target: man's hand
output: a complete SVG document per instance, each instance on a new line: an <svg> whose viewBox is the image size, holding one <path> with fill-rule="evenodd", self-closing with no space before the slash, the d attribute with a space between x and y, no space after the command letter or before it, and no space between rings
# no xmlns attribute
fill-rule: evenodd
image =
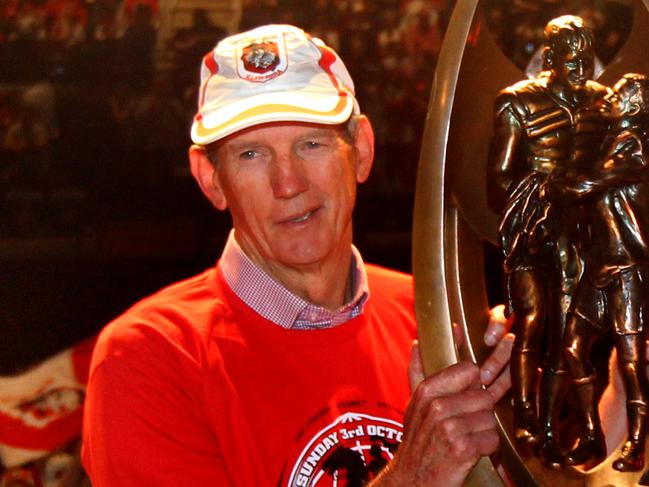
<svg viewBox="0 0 649 487"><path fill-rule="evenodd" d="M489 346L496 346L491 354L482 365L480 369L481 384L487 388L492 394L496 402L507 392L511 386L511 379L509 367L510 358L514 341L514 336L510 331L512 324L512 320L504 317L504 305L498 305L490 310L490 317L488 326L484 336L485 343Z"/></svg>
<svg viewBox="0 0 649 487"><path fill-rule="evenodd" d="M497 348L480 368L471 362L465 361L451 366L425 378L418 343L413 344L409 376L413 393L406 412L404 439L395 457L373 486L461 486L473 467L482 456L487 456L495 452L499 441L494 414L494 406L510 386L508 363L514 336L507 333L511 324L504 319L502 306L492 309L489 325L484 340ZM461 335L455 327L456 342L461 340Z"/></svg>

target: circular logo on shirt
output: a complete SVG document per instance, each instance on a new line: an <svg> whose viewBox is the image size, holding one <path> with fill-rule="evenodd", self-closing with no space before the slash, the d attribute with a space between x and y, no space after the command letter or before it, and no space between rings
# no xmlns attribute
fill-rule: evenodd
<svg viewBox="0 0 649 487"><path fill-rule="evenodd" d="M361 487L374 478L378 473L393 457L402 440L403 428L401 424L393 420L357 413L347 413L342 415L315 435L298 456L286 485L292 487L327 487L331 486L346 487Z"/></svg>

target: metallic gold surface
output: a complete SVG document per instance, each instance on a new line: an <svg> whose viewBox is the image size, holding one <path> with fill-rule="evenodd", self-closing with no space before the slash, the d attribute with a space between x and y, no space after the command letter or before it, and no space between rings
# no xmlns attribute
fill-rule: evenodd
<svg viewBox="0 0 649 487"><path fill-rule="evenodd" d="M425 369L429 373L454 363L460 358L471 358L480 363L489 352L483 344L482 336L487 322L487 304L482 252L482 240L496 242L498 217L490 211L487 202L486 169L489 141L492 135L493 104L496 93L524 76L497 48L482 17L479 0L458 0L446 34L432 90L418 173L413 234L413 266L415 278L415 302ZM497 406L497 416L502 432L502 460L515 483L520 486L634 486L642 473L620 473L610 468L616 454L589 472L570 467L557 472L544 467L534 455L516 448L513 439L511 406L506 398ZM625 46L605 69L599 81L609 83L629 71L649 73L649 12L649 0L636 0L633 29ZM490 463L485 459L476 468L467 485L493 486L504 485ZM454 320L466 331L465 347L456 351L450 324Z"/></svg>

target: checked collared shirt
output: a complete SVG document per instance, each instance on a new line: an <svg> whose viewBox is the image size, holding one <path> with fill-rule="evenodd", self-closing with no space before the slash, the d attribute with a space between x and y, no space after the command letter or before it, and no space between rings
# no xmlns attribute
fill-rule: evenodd
<svg viewBox="0 0 649 487"><path fill-rule="evenodd" d="M263 317L286 329L301 330L319 329L333 327L345 322L361 314L369 293L366 273L362 259L357 249L352 245L351 279L353 290L352 299L334 312L313 304L294 294L250 260L245 254L235 239L233 230L230 234L225 246L220 260L220 264L225 280L238 297Z"/></svg>

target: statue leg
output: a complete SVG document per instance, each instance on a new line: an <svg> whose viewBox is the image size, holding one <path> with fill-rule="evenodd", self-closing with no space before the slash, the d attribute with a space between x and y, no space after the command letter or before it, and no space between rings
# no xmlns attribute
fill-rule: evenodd
<svg viewBox="0 0 649 487"><path fill-rule="evenodd" d="M638 334L620 335L616 336L616 345L621 368L627 394L628 436L620 456L613 464L613 468L620 471L640 471L644 466L645 439L647 432L647 393L648 387L644 361L640 357L644 357L645 337L643 332Z"/></svg>
<svg viewBox="0 0 649 487"><path fill-rule="evenodd" d="M604 325L605 316L604 311L604 298L603 291L597 288L588 280L584 279L580 284L575 294L572 311L569 315L562 342L564 357L569 369L579 410L584 420L584 431L578 439L577 445L569 452L566 458L566 465L585 464L592 465L604 459L606 455L606 448L597 409L596 382L596 373L589 360L590 353L595 340L603 335L607 329Z"/></svg>
<svg viewBox="0 0 649 487"><path fill-rule="evenodd" d="M597 409L597 396L596 392L597 378L594 373L589 376L573 379L575 393L584 417L585 423L585 431L579 438L576 446L566 455L566 465L586 465L588 469L597 464L606 458L606 446L604 436L602 432Z"/></svg>
<svg viewBox="0 0 649 487"><path fill-rule="evenodd" d="M565 462L565 458L559 444L554 428L554 416L550 413L556 410L557 404L561 404L565 395L567 374L565 370L556 371L547 366L543 368L541 379L540 396L539 406L542 435L539 451L539 454L543 463L550 468L557 469L562 468Z"/></svg>
<svg viewBox="0 0 649 487"><path fill-rule="evenodd" d="M571 296L558 292L558 297L550 303L555 305L548 324L548 351L541 378L539 409L539 417L542 433L540 452L541 460L550 468L561 468L565 462L565 458L562 452L556 435L555 422L566 394L568 383L568 372L563 353L563 335L568 311L571 301Z"/></svg>
<svg viewBox="0 0 649 487"><path fill-rule="evenodd" d="M540 436L536 407L539 359L539 342L545 319L544 312L545 304L543 279L534 269L527 268L516 271L509 276L514 314L513 328L515 333L515 340L510 363L514 401L514 422L516 438L523 443L531 445L538 443Z"/></svg>
<svg viewBox="0 0 649 487"><path fill-rule="evenodd" d="M620 456L613 464L613 468L620 471L640 471L644 466L645 439L647 432L647 412L649 400L649 384L647 380L645 352L646 334L642 325L642 303L646 301L646 295L643 291L646 281L640 274L639 268L632 268L621 272L611 285L611 291L607 294L616 333L616 346L627 397L627 411L629 427L628 436Z"/></svg>
<svg viewBox="0 0 649 487"><path fill-rule="evenodd" d="M539 410L539 419L542 431L540 454L542 461L551 468L559 468L563 466L565 459L560 447L555 431L555 421L561 408L567 389L567 366L564 354L564 333L573 297L582 274L583 268L576 244L578 236L570 233L557 236L554 260L557 281L552 280L553 286L548 286L548 308L549 316L547 328L548 340L548 351L541 378Z"/></svg>
<svg viewBox="0 0 649 487"><path fill-rule="evenodd" d="M576 313L571 315L566 329L565 342L565 356L570 369L577 401L584 420L584 432L579 438L576 446L566 455L566 464L571 465L587 464L590 466L598 463L606 457L606 447L597 409L596 385L597 381L596 373L588 359L593 342L598 335L597 330L585 319Z"/></svg>

